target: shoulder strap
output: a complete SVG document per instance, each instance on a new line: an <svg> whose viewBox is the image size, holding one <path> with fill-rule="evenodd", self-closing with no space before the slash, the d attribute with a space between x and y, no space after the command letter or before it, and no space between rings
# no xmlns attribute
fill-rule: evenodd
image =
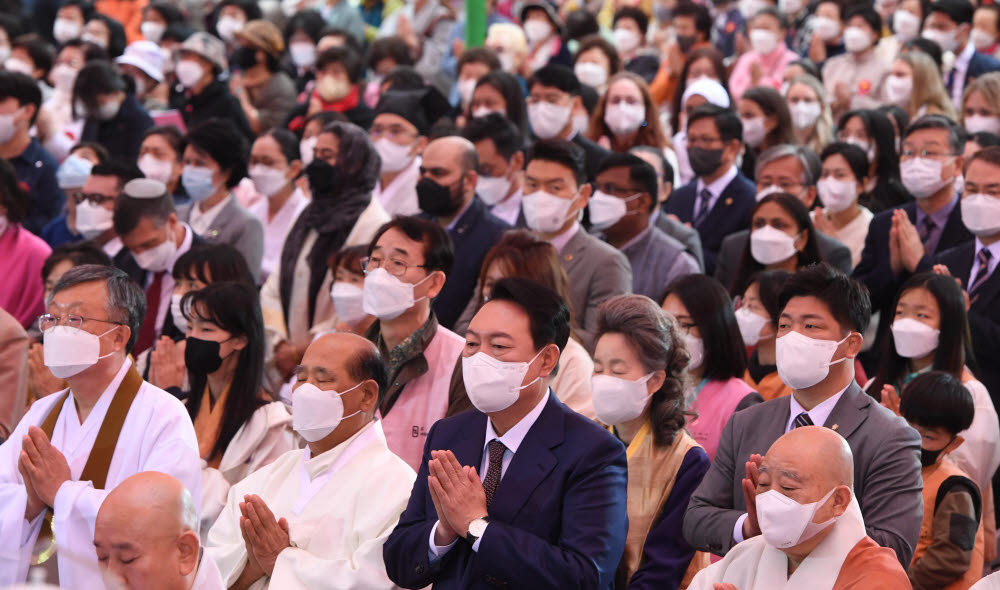
<svg viewBox="0 0 1000 590"><path fill-rule="evenodd" d="M112 400L80 478L81 481L91 481L95 489L104 489L109 468L125 419L143 381L133 364L129 369Z"/></svg>
<svg viewBox="0 0 1000 590"><path fill-rule="evenodd" d="M971 496L977 520L981 520L982 514L982 499L977 485L967 477L959 475L954 475L947 478L939 487L936 495L934 509L935 513L946 495L952 491L967 491Z"/></svg>

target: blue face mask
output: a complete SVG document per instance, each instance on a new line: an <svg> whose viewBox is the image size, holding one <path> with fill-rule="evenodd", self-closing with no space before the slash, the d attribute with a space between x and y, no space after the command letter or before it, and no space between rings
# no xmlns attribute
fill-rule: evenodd
<svg viewBox="0 0 1000 590"><path fill-rule="evenodd" d="M189 165L184 167L181 179L182 184L192 202L196 203L204 200L210 197L216 191L216 187L213 183L212 178L213 174L210 168L191 166Z"/></svg>
<svg viewBox="0 0 1000 590"><path fill-rule="evenodd" d="M93 164L88 160L74 154L66 158L57 171L56 175L58 184L60 188L78 188L83 186L90 174Z"/></svg>

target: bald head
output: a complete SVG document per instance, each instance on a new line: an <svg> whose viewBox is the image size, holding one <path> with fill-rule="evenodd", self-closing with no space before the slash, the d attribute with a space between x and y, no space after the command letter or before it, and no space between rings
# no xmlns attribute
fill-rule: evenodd
<svg viewBox="0 0 1000 590"><path fill-rule="evenodd" d="M115 513L119 515L129 513L130 521L139 525L150 525L159 527L163 530L176 530L180 532L198 529L197 511L190 493L179 480L167 474L151 471L135 474L127 479L109 493L102 505L97 518L98 525L104 519L111 519Z"/></svg>
<svg viewBox="0 0 1000 590"><path fill-rule="evenodd" d="M469 140L459 136L445 136L430 142L425 149L423 156L425 162L424 167L429 168L440 163L450 162L452 166L458 164L462 173L478 169L478 156L474 144ZM429 158L431 163L426 163Z"/></svg>
<svg viewBox="0 0 1000 590"><path fill-rule="evenodd" d="M765 459L774 455L793 460L794 462L802 465L803 470L808 471L810 477L820 478L830 483L828 488L838 485L853 486L854 474L853 454L846 440L832 429L815 426L807 426L793 429L773 443Z"/></svg>

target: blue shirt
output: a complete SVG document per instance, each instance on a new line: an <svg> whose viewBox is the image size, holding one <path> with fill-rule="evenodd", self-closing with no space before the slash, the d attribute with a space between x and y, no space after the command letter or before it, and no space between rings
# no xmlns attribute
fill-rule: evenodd
<svg viewBox="0 0 1000 590"><path fill-rule="evenodd" d="M28 213L21 225L36 235L40 235L46 224L62 212L65 204L65 194L58 186L56 179L58 164L54 157L33 137L23 153L9 160L15 170L18 180L26 185L30 198Z"/></svg>

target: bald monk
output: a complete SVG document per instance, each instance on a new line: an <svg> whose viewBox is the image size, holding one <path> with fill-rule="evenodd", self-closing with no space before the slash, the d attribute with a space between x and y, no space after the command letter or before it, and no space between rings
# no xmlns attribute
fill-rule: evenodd
<svg viewBox="0 0 1000 590"><path fill-rule="evenodd" d="M363 337L348 333L334 333L318 338L306 349L300 366L296 367L297 382L292 393L293 428L308 442L307 449L289 451L231 488L225 508L209 532L206 554L217 563L227 588L288 590L329 588L374 590L394 588L385 571L381 548L405 508L416 474L405 462L389 450L379 421L373 419L388 382L388 369L378 349Z"/></svg>
<svg viewBox="0 0 1000 590"><path fill-rule="evenodd" d="M199 517L191 495L179 480L164 473L149 471L132 475L110 492L102 504L96 519L94 542L103 579L108 590L223 590L224 586L217 568L211 559L203 558L198 533Z"/></svg>
<svg viewBox="0 0 1000 590"><path fill-rule="evenodd" d="M748 465L744 488L756 493L756 508L748 517L756 519L762 534L739 543L721 560L698 574L689 586L693 590L776 590L780 589L839 590L909 590L911 586L905 572L891 549L881 547L867 536L860 509L853 493L853 455L847 442L833 430L815 426L804 426L790 431L773 443L759 467L753 459Z"/></svg>

